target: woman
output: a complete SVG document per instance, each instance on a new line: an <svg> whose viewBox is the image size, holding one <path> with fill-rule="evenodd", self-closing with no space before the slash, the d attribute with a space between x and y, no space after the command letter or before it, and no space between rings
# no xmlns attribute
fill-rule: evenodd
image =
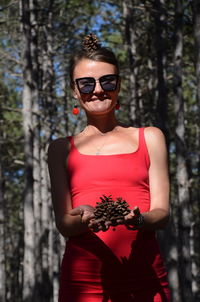
<svg viewBox="0 0 200 302"><path fill-rule="evenodd" d="M126 127L120 124L116 118L115 111L118 106L118 96L120 89L120 79L117 61L112 51L101 46L94 35L91 34L84 39L83 48L72 57L70 71L72 92L87 116L87 124L84 130L73 137L57 139L51 143L48 152L48 160L51 183L53 205L54 209L57 228L63 236L68 238L66 249L62 262L61 273L59 302L98 302L102 301L123 302L135 301L140 302L151 302L170 301L166 272L155 237L155 230L164 227L168 219L169 211L169 185L167 163L167 155L164 137L162 133L158 128L152 127L142 128ZM94 208L102 195L110 196L114 199L121 197L126 200L132 210L122 219L118 221L118 225L113 229L110 221L106 222L103 232L101 224L95 219ZM77 105L73 113L77 113Z"/></svg>

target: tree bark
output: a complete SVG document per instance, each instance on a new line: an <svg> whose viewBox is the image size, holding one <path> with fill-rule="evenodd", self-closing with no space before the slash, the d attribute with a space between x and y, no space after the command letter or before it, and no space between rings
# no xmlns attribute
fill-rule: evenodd
<svg viewBox="0 0 200 302"><path fill-rule="evenodd" d="M129 68L128 72L129 78L129 87L130 85L129 92L130 90L128 103L129 111L129 118L132 123L136 126L140 126L140 121L139 106L137 92L137 66L136 62L137 58L136 45L136 35L135 30L134 13L133 15L134 8L133 1L129 0L126 0L122 2L123 14L124 21L125 35L125 42L127 46L128 58Z"/></svg>
<svg viewBox="0 0 200 302"><path fill-rule="evenodd" d="M58 294L59 280L58 276L60 269L60 255L63 251L61 248L61 241L57 240L57 246L55 249L55 227L52 207L50 190L50 186L47 165L47 145L52 139L54 135L57 135L57 127L59 123L57 115L57 105L55 95L55 78L54 61L55 53L53 32L54 12L54 1L50 0L48 4L48 9L45 14L45 19L46 21L43 26L43 47L41 51L42 57L42 62L41 66L42 70L42 89L43 119L42 128L41 128L43 135L41 147L41 159L40 163L41 173L41 199L42 203L41 220L42 227L41 232L43 237L41 249L42 254L43 286L43 294L42 292L43 299L54 301L58 301Z"/></svg>
<svg viewBox="0 0 200 302"><path fill-rule="evenodd" d="M25 161L26 176L25 179L24 204L24 255L23 278L24 285L23 288L23 301L28 302L33 300L35 288L36 281L35 276L35 228L34 217L33 194L33 143L32 104L33 106L32 94L34 89L33 82L33 70L31 54L31 36L30 5L30 0L21 0L21 24L23 32L24 47L23 58L22 60L23 64L23 75L24 83L22 99L23 105L23 111L22 109L23 117L24 143Z"/></svg>
<svg viewBox="0 0 200 302"><path fill-rule="evenodd" d="M183 58L183 5L182 0L177 0L175 4L175 40L174 63L174 98L176 122L175 136L177 171L176 169L177 185L177 226L178 262L179 286L179 298L174 301L190 302L194 301L192 296L191 281L191 270L190 247L190 226L191 218L190 199L188 181L188 176L186 159L187 157L186 150L184 116L184 104L182 82L182 78L183 74L182 70Z"/></svg>
<svg viewBox="0 0 200 302"><path fill-rule="evenodd" d="M196 71L197 91L197 109L196 132L197 130L196 137L196 148L198 156L197 170L198 170L197 174L198 176L196 188L200 188L200 151L199 153L200 147L200 126L199 128L200 122L200 3L198 0L194 0L193 3L194 27L195 54L195 67ZM198 189L194 203L193 207L194 209L192 228L192 232L191 236L192 242L191 241L192 265L192 289L194 296L195 301L200 300L200 291L199 276L200 254L200 245L199 241L200 235L200 208L199 204L200 196L200 190Z"/></svg>
<svg viewBox="0 0 200 302"><path fill-rule="evenodd" d="M2 162L0 158L0 300L1 302L5 302L6 296L6 285L5 266L5 230L4 209L4 187ZM0 154L2 154L2 145L3 143L2 136L0 133ZM0 119L0 123L2 121L4 120ZM1 113L0 116L1 118Z"/></svg>
<svg viewBox="0 0 200 302"><path fill-rule="evenodd" d="M157 75L157 89L158 93L156 111L156 121L155 125L159 127L165 134L168 139L167 120L167 99L166 76L166 66L167 62L166 47L166 19L165 0L155 0L153 5L155 20L155 45L156 53Z"/></svg>

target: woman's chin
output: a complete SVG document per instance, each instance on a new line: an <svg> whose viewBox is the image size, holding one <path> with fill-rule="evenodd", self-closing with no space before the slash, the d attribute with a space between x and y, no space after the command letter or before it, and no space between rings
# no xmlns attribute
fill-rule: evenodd
<svg viewBox="0 0 200 302"><path fill-rule="evenodd" d="M110 102L109 104L105 102L96 102L92 104L90 104L86 110L88 113L95 114L104 114L109 112L113 110L113 106Z"/></svg>
<svg viewBox="0 0 200 302"><path fill-rule="evenodd" d="M113 107L109 107L99 106L100 107L91 108L88 110L87 111L88 114L101 115L106 114L112 111L113 109Z"/></svg>

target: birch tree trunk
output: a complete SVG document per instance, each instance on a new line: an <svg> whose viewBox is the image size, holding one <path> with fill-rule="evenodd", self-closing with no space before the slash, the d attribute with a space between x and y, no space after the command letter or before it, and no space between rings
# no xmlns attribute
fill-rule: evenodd
<svg viewBox="0 0 200 302"><path fill-rule="evenodd" d="M25 158L26 176L25 181L24 204L24 256L23 279L24 284L23 287L23 301L32 302L34 298L35 286L36 282L35 275L35 227L34 216L33 193L33 123L32 125L33 119L32 109L33 103L33 94L35 88L33 78L33 69L31 53L32 35L30 15L30 0L21 0L21 19L23 34L23 39L24 49L22 63L23 61L23 75L24 83L22 99L23 105L22 114L23 112L24 145Z"/></svg>
<svg viewBox="0 0 200 302"><path fill-rule="evenodd" d="M191 270L190 247L190 230L191 216L189 202L190 204L190 199L188 183L188 176L186 160L187 156L186 151L185 136L184 113L184 104L182 86L182 69L183 47L183 33L182 29L183 19L183 7L182 0L177 0L175 4L175 40L174 63L174 98L176 122L175 136L177 169L176 173L177 181L177 231L178 257L178 265L179 287L179 292L174 294L174 301L190 302L194 301L192 296L191 283Z"/></svg>
<svg viewBox="0 0 200 302"><path fill-rule="evenodd" d="M5 302L6 296L6 287L5 268L5 251L4 246L5 248L4 239L5 241L4 228L5 221L4 218L4 196L3 191L4 193L3 178L2 159L0 159L0 300L1 302ZM2 154L2 145L3 143L2 136L0 133L0 154Z"/></svg>
<svg viewBox="0 0 200 302"><path fill-rule="evenodd" d="M4 94L1 90L0 94L0 157L0 207L0 301L5 302L6 296L6 283L5 258L5 223L4 202L4 188L3 169L3 155L2 151L3 143L3 127L4 121L2 111L3 113L2 107L3 101L5 98ZM0 83L0 87L2 91L3 90L1 85Z"/></svg>
<svg viewBox="0 0 200 302"><path fill-rule="evenodd" d="M126 0L122 2L123 13L125 32L125 42L127 46L128 56L128 60L130 69L128 70L130 87L129 89L130 93L128 102L129 110L129 116L130 120L135 126L139 126L140 124L140 120L139 107L137 95L137 71L136 60L137 56L136 49L136 35L135 30L134 15L133 13L134 9L133 5L133 1L129 0ZM135 1L134 4L135 6Z"/></svg>
<svg viewBox="0 0 200 302"><path fill-rule="evenodd" d="M35 230L34 228L35 236L35 274L37 282L34 293L34 299L37 301L41 301L42 293L44 292L43 283L42 261L41 252L42 237L41 226L41 209L42 205L41 198L41 144L40 140L41 134L40 118L41 112L40 114L41 106L39 109L40 97L40 81L41 76L39 60L39 55L40 51L39 46L40 41L38 41L40 36L39 32L38 19L39 5L37 0L29 0L30 6L30 12L31 34L31 49L32 75L32 116L33 138L33 204L34 218Z"/></svg>
<svg viewBox="0 0 200 302"><path fill-rule="evenodd" d="M153 7L155 11L154 15L155 17L155 46L156 52L157 74L157 81L158 79L157 86L158 94L157 98L156 119L156 125L163 130L164 133L167 134L167 127L166 123L167 119L167 100L166 77L166 66L167 62L166 47L166 29L165 27L166 21L165 0L155 0Z"/></svg>
<svg viewBox="0 0 200 302"><path fill-rule="evenodd" d="M200 291L199 276L200 254L200 245L199 241L200 235L200 208L199 204L200 196L200 191L199 189L196 196L196 200L194 202L194 213L198 215L193 215L194 219L192 225L191 247L192 265L192 277L193 275L192 284L192 289L194 296L195 301L200 300ZM197 163L198 175L200 176L200 126L199 128L200 122L200 3L198 0L194 0L193 3L194 25L195 52L195 65L196 69L197 91L197 109L196 132L197 130L196 137L196 149L198 153L198 165ZM200 178L199 176L197 182L197 189L200 188Z"/></svg>
<svg viewBox="0 0 200 302"><path fill-rule="evenodd" d="M32 243L34 250L32 254L32 260L34 264L34 268L32 272L35 281L29 287L29 291L24 287L24 301L52 301L53 297L53 283L55 286L55 292L57 292L58 286L58 272L61 264L57 261L53 262L54 257L60 260L60 254L54 255L54 230L51 201L48 178L46 153L47 145L55 131L55 120L56 110L55 87L54 83L55 79L53 61L54 52L53 54L52 18L54 1L48 1L46 11L40 8L40 2L36 0L29 0L27 1L22 1L22 7L22 11L27 19L25 19L25 25L22 21L22 26L29 29L24 33L27 45L24 56L27 56L27 63L24 67L24 94L28 91L28 96L24 100L25 106L29 107L26 112L29 111L31 124L32 144L28 154L32 154L32 201L31 208L25 208L25 216L32 211L32 220L33 218L32 232L34 236ZM25 266L24 271L24 286L25 286L31 274L26 272L27 268ZM28 221L25 220L25 243L29 228ZM25 244L25 250L24 254L27 258L28 251ZM40 114L41 108L43 109L43 115ZM29 125L26 124L24 128L27 129ZM56 270L54 264L57 263ZM40 25L37 23L40 19ZM29 100L28 106L26 101Z"/></svg>
<svg viewBox="0 0 200 302"><path fill-rule="evenodd" d="M47 146L51 139L54 133L56 124L55 119L56 112L55 99L55 78L53 62L53 54L54 56L53 45L52 26L53 18L53 1L49 1L48 11L45 16L46 21L43 27L44 43L42 51L42 86L43 96L42 101L44 110L42 130L44 134L41 146L41 160L40 164L41 170L41 197L42 207L41 218L43 239L41 248L42 254L43 284L43 296L47 301L52 301L55 290L54 289L54 277L58 274L59 267L56 268L56 272L54 272L54 264L53 262L54 256L53 237L54 221L52 213L51 198L48 179L47 158Z"/></svg>

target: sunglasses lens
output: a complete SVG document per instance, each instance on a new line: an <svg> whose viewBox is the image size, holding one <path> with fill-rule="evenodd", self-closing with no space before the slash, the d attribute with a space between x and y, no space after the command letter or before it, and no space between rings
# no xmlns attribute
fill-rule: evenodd
<svg viewBox="0 0 200 302"><path fill-rule="evenodd" d="M95 79L91 78L84 78L82 79L78 79L77 82L78 87L81 93L86 94L92 93L94 89L95 83Z"/></svg>
<svg viewBox="0 0 200 302"><path fill-rule="evenodd" d="M108 91L112 91L116 90L117 85L118 77L117 75L107 75L102 77L101 76L100 82L103 89L103 90Z"/></svg>

